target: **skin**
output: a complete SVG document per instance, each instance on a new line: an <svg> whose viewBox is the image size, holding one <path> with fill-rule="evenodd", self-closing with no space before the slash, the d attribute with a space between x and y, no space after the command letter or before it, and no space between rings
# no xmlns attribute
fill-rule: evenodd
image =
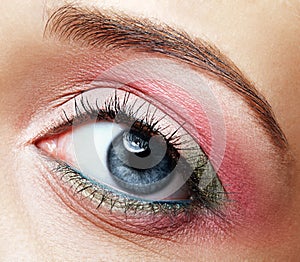
<svg viewBox="0 0 300 262"><path fill-rule="evenodd" d="M152 238L137 234L131 235L130 242L125 234L114 228L105 229L83 216L78 216L71 207L57 197L46 182L38 178L41 169L36 170L33 152L20 149L17 144L28 124L24 117L24 113L35 112L38 106L36 102L29 103L24 97L31 92L37 101L42 100L44 90L37 94L32 83L27 81L41 60L44 66L50 53L54 55L58 44L43 41L43 31L47 15L54 9L62 5L62 1L21 1L23 2L3 0L0 5L1 19L0 58L0 202L0 256L2 261L12 261L20 258L28 261L67 261L86 260L90 261L141 260L145 261L158 260L244 260L285 260L296 261L300 256L299 250L300 236L300 169L299 118L300 114L299 97L300 31L299 27L300 5L298 1L255 1L231 2L221 3L217 1L132 1L77 1L83 6L93 6L110 9L132 15L150 18L184 30L190 35L202 38L214 44L237 65L240 70L254 83L258 91L266 97L288 141L291 158L287 169L277 181L276 185L286 190L271 189L273 178L261 165L260 170L263 181L268 181L257 190L263 199L264 192L275 192L271 199L268 214L272 225L265 232L252 221L255 234L249 229L234 232L234 237L220 242L212 240L204 244L199 242L190 245L187 239L181 237L181 242L174 244L158 237ZM282 206L279 199L284 199L283 195L290 197ZM49 62L48 69L50 76L54 70ZM286 187L285 180L290 181Z"/></svg>

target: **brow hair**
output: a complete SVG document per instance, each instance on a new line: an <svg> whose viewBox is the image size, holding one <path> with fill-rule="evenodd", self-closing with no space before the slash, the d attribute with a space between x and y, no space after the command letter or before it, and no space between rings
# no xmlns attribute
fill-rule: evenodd
<svg viewBox="0 0 300 262"><path fill-rule="evenodd" d="M161 54L167 57L179 60L201 69L211 75L219 81L223 83L234 92L240 95L254 113L255 117L272 139L273 143L277 146L283 149L287 148L287 140L276 120L270 105L262 95L258 92L254 86L231 61L214 46L200 39L193 39L183 32L164 24L156 24L145 18L134 18L127 15L93 9L65 5L54 11L47 21L44 33L44 37L56 37L62 41L71 41L86 47L96 48L121 49L132 50L136 52L141 52Z"/></svg>

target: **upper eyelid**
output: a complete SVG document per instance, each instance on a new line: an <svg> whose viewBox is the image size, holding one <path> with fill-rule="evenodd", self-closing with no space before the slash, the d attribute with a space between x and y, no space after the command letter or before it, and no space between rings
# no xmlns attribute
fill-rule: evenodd
<svg viewBox="0 0 300 262"><path fill-rule="evenodd" d="M248 80L243 75L236 66L215 47L201 40L192 40L187 34L174 29L168 26L163 26L154 24L146 19L138 19L129 17L123 14L122 15L75 7L70 5L66 5L54 11L48 20L44 32L44 37L51 37L55 36L62 40L71 40L85 47L114 49L125 48L136 51L155 53L159 53L171 58L174 58L197 67L215 76L219 81L224 83L234 92L241 96L253 111L259 122L272 139L274 145L282 149L287 149L287 141L285 136L275 118L270 105Z"/></svg>

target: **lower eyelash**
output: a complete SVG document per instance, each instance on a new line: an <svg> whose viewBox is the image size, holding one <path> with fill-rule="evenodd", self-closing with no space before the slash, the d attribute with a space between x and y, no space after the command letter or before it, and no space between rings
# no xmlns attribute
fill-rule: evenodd
<svg viewBox="0 0 300 262"><path fill-rule="evenodd" d="M144 214L151 214L151 215L159 213L176 215L182 212L189 213L191 210L189 200L185 203L182 201L175 202L175 201L170 202L166 201L158 201L152 202L143 200L128 198L126 196L122 196L119 192L115 192L111 189L109 189L104 186L97 183L93 182L86 178L79 172L74 169L67 164L61 161L57 161L57 166L54 170L54 172L61 174L61 179L64 183L68 183L73 190L75 194L81 194L85 198L89 199L95 204L96 210L102 206L106 206L110 211L117 210L124 212L125 214L129 212L136 214L137 212L141 212Z"/></svg>
<svg viewBox="0 0 300 262"><path fill-rule="evenodd" d="M81 195L82 198L89 199L94 205L96 209L103 207L112 212L113 211L120 212L126 215L130 214L135 215L140 214L144 216L147 215L164 215L169 217L172 219L176 217L180 214L182 214L188 219L195 215L205 214L209 211L216 216L225 221L225 215L222 211L222 209L211 205L207 202L199 201L199 199L192 199L185 201L147 201L139 199L134 199L126 197L118 192L114 192L111 188L107 188L103 185L97 183L85 177L78 171L74 169L64 162L60 161L56 161L58 166L53 170L56 174L60 174L60 178L62 182L67 184L72 189L74 194ZM222 201L223 203L227 202L225 197L221 197L218 201Z"/></svg>

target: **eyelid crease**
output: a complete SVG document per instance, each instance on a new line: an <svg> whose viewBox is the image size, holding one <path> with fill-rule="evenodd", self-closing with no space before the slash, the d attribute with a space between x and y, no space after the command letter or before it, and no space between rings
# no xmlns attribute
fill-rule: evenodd
<svg viewBox="0 0 300 262"><path fill-rule="evenodd" d="M158 25L153 23L147 19L133 18L126 15L109 12L76 7L71 5L65 5L54 11L47 21L44 32L44 38L56 36L59 40L73 42L77 43L84 47L98 48L104 48L109 50L118 49L126 49L141 52L162 54L168 57L177 59L203 70L213 76L243 98L254 113L258 121L269 135L272 139L273 144L284 150L288 148L286 137L277 122L269 104L265 99L243 75L241 71L225 56L214 46L199 39L193 40L184 32L176 30L166 25Z"/></svg>

